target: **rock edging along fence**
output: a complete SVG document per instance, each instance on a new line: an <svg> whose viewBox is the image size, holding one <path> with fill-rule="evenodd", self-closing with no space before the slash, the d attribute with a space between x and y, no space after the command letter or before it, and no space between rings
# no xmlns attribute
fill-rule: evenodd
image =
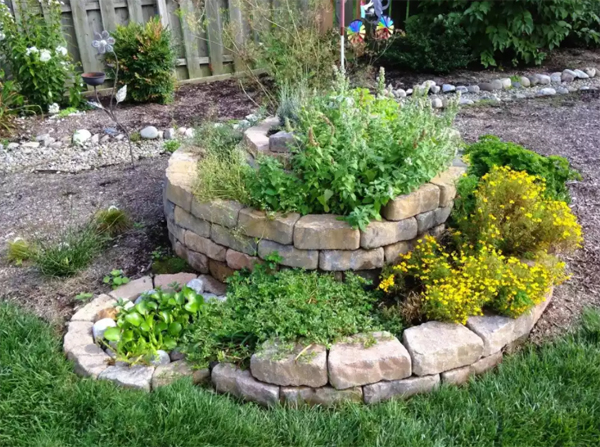
<svg viewBox="0 0 600 447"><path fill-rule="evenodd" d="M104 329L115 325L113 309L119 298L132 304L145 292L177 282L188 285L208 299L225 300L222 289L216 291L213 278L186 274L139 278L105 295L99 295L72 316L64 341L64 352L74 363L75 372L81 376L113 381L121 386L149 391L168 384L182 377L191 377L194 384L209 383L218 391L267 406L282 404L297 405L301 404L331 406L346 401L362 402L370 404L432 391L442 383L457 385L467 382L471 376L486 372L502 362L503 349L509 348L525 339L547 306L552 296L552 289L548 293L545 301L517 319L500 316L471 316L465 325L431 321L405 330L401 341L387 332L360 334L338 341L328 348L321 345L281 344L276 341L267 342L252 356L249 370L242 370L231 364L221 363L209 369L193 369L179 352L162 352L152 364L131 366L114 360L115 355L111 348L99 345Z"/></svg>
<svg viewBox="0 0 600 447"><path fill-rule="evenodd" d="M324 271L373 271L396 261L399 255L411 250L415 240L427 233L437 235L443 231L445 222L450 214L456 192L455 181L466 169L462 167L451 167L412 193L397 197L382 210L383 220L371 222L365 231L354 229L335 215L270 214L246 207L235 201L216 201L201 204L193 195L193 185L196 180L198 156L180 149L173 154L169 161L164 192L164 206L170 238L176 253L198 271L211 274L221 281L236 270L251 267L276 250L282 258L281 265L311 270L320 269Z"/></svg>

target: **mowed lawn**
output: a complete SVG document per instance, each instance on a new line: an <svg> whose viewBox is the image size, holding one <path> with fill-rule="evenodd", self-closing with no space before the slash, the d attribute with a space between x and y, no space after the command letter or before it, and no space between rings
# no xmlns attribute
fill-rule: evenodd
<svg viewBox="0 0 600 447"><path fill-rule="evenodd" d="M585 313L577 331L557 341L538 348L531 347L516 355L507 357L497 372L482 377L461 388L444 387L438 392L404 401L396 401L368 407L355 405L332 410L279 408L268 410L199 388L184 380L151 393L120 389L110 383L81 379L73 374L71 365L62 355L59 329L12 305L0 303L0 446L102 446L261 446L420 446L516 446L600 446L600 312L590 310Z"/></svg>

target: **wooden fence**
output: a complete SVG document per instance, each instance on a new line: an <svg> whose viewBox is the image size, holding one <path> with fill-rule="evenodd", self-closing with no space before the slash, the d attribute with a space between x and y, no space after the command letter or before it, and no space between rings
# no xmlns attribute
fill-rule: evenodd
<svg viewBox="0 0 600 447"><path fill-rule="evenodd" d="M177 54L176 76L181 81L208 77L218 79L236 71L242 71L245 67L223 45L223 27L226 22L232 23L231 29L237 30L235 39L239 45L249 36L249 27L239 0L204 0L203 19L200 19L200 11L192 0L63 0L62 11L62 21L64 33L68 43L68 50L76 62L80 62L84 72L103 71L103 63L90 43L95 39L94 34L103 30L112 31L119 25L125 25L132 20L143 23L158 15L162 23L171 30ZM7 2L15 11L18 0L8 0ZM193 26L195 22L194 18L198 18L198 23L202 22L207 25L202 27ZM326 20L332 24L334 14L330 13ZM268 2L267 6L279 0L259 0Z"/></svg>

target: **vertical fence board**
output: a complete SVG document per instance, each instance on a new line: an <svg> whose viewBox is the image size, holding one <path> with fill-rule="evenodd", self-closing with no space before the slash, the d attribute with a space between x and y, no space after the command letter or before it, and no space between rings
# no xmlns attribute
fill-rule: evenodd
<svg viewBox="0 0 600 447"><path fill-rule="evenodd" d="M100 0L100 9L102 20L103 25L103 29L112 32L116 29L116 25L115 6L113 0Z"/></svg>
<svg viewBox="0 0 600 447"><path fill-rule="evenodd" d="M93 54L94 49L90 46L93 39L93 33L91 28L88 23L87 11L84 2L79 0L71 0L71 9L76 38L78 43L79 51L84 72L93 71L97 71L99 65Z"/></svg>
<svg viewBox="0 0 600 447"><path fill-rule="evenodd" d="M203 76L200 69L200 56L198 48L196 36L195 36L188 20L192 19L195 15L194 9L191 0L180 0L180 6L181 22L187 67L190 79Z"/></svg>
<svg viewBox="0 0 600 447"><path fill-rule="evenodd" d="M127 0L127 6L129 14L129 21L132 22L143 23L142 5L140 0Z"/></svg>
<svg viewBox="0 0 600 447"><path fill-rule="evenodd" d="M165 28L169 26L169 22L168 18L169 18L168 10L166 2L166 0L157 0L156 7L157 7L157 11L160 17L161 22Z"/></svg>
<svg viewBox="0 0 600 447"><path fill-rule="evenodd" d="M213 75L218 75L224 73L223 60L222 24L218 0L206 0L206 9L207 25L208 43L210 59L210 63Z"/></svg>
<svg viewBox="0 0 600 447"><path fill-rule="evenodd" d="M244 63L239 56L239 52L244 45L245 39L246 38L242 13L242 7L241 0L229 0L229 18L232 25L233 39L233 44L236 46L233 48L234 66L236 71L242 71L246 68Z"/></svg>

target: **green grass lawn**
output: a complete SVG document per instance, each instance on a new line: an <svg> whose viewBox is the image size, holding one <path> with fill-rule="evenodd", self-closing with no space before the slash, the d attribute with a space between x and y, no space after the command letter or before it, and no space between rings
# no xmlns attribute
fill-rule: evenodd
<svg viewBox="0 0 600 447"><path fill-rule="evenodd" d="M372 406L346 406L335 411L319 409L284 409L266 410L251 404L241 404L229 398L193 386L190 382L181 381L151 394L117 388L110 383L78 379L62 353L59 331L45 322L11 305L0 303L0 446L142 446L393 446L487 446L595 446L600 444L600 312L587 311L578 331L554 343L507 358L497 373L489 374L461 388L444 387L435 394Z"/></svg>

